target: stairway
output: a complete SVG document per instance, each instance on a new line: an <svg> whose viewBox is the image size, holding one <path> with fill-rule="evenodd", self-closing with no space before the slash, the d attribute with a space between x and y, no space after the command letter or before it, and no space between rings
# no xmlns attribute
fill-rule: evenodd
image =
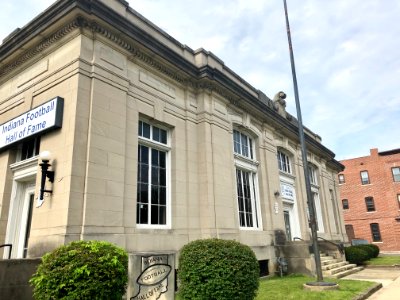
<svg viewBox="0 0 400 300"><path fill-rule="evenodd" d="M329 277L338 279L343 277L357 272L363 270L363 267L358 266L355 264L351 264L341 258L336 259L323 253L320 254L321 262L321 266L324 278L325 277Z"/></svg>

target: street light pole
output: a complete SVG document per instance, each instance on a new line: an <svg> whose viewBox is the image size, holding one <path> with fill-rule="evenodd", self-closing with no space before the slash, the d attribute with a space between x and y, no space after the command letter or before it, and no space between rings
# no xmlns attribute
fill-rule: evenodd
<svg viewBox="0 0 400 300"><path fill-rule="evenodd" d="M316 213L314 199L312 194L309 173L307 158L307 152L304 134L300 104L299 99L297 81L294 60L291 38L288 15L287 9L286 0L283 0L285 13L287 34L289 47L291 66L293 81L295 99L298 123L298 128L302 153L302 157L305 181L306 189L307 200L309 211L309 221L311 230L312 238L312 246L314 254L316 268L317 278L318 283L323 281L320 255L319 251L318 242L317 232Z"/></svg>

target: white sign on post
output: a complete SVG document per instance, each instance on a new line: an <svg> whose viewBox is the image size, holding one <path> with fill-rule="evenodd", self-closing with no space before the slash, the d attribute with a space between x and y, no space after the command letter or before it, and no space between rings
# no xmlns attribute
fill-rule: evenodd
<svg viewBox="0 0 400 300"><path fill-rule="evenodd" d="M59 128L62 126L63 108L63 98L57 97L49 101L23 114L0 125L0 150L29 137L34 136L40 133L43 133L54 128Z"/></svg>

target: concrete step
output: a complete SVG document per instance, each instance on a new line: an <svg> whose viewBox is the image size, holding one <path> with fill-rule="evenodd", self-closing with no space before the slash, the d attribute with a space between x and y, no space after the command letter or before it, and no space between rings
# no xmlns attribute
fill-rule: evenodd
<svg viewBox="0 0 400 300"><path fill-rule="evenodd" d="M346 261L342 261L338 262L334 262L329 264L323 265L321 267L322 271L326 271L332 269L338 268L344 266L348 264Z"/></svg>
<svg viewBox="0 0 400 300"><path fill-rule="evenodd" d="M321 258L320 256L321 261L326 261L335 259L331 256L322 256Z"/></svg>
<svg viewBox="0 0 400 300"><path fill-rule="evenodd" d="M333 259L333 258L329 260L324 260L323 262L321 259L321 265L323 266L337 263L342 262L343 262L343 259Z"/></svg>
<svg viewBox="0 0 400 300"><path fill-rule="evenodd" d="M357 267L357 265L353 264L348 264L348 263L346 264L335 268L329 269L323 272L327 276L332 276L339 273L352 269L353 269Z"/></svg>
<svg viewBox="0 0 400 300"><path fill-rule="evenodd" d="M337 273L333 275L324 275L324 276L333 278L338 279L346 276L360 271L364 269L363 267L355 267L350 269L349 269L339 273Z"/></svg>

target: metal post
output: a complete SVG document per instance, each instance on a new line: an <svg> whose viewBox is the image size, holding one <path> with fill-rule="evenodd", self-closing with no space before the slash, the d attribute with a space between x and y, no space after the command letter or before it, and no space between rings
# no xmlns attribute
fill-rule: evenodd
<svg viewBox="0 0 400 300"><path fill-rule="evenodd" d="M318 283L323 281L321 262L318 244L316 216L315 205L312 193L311 188L307 158L307 152L304 134L300 104L299 99L297 81L294 60L291 38L288 15L287 9L286 0L283 0L285 13L287 34L289 47L291 66L293 81L295 99L298 123L298 128L300 141L302 152L302 157L305 181L307 198L307 201L309 209L310 221L310 225L312 237L312 246L314 253L316 267L317 279Z"/></svg>

